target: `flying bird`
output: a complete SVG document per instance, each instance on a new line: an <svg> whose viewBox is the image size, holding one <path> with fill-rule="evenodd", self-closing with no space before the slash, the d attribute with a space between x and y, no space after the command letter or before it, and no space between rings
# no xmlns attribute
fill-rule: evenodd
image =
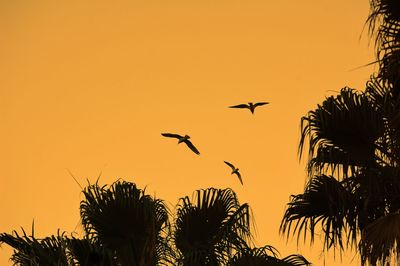
<svg viewBox="0 0 400 266"><path fill-rule="evenodd" d="M234 166L234 165L226 161L223 162L228 165L232 170L231 174L236 174L241 184L243 185L243 181L242 180L240 172L239 174L239 169Z"/></svg>
<svg viewBox="0 0 400 266"><path fill-rule="evenodd" d="M183 136L177 134L165 133L160 134L165 137L174 138L178 139L178 144L184 142L192 151L198 155L200 155L200 153L197 148L193 145L191 141L189 141L190 137L190 136L187 135Z"/></svg>
<svg viewBox="0 0 400 266"><path fill-rule="evenodd" d="M242 104L231 106L228 107L231 108L246 108L250 110L253 115L256 107L264 105L269 104L269 102L260 102L254 103L250 102L247 104Z"/></svg>

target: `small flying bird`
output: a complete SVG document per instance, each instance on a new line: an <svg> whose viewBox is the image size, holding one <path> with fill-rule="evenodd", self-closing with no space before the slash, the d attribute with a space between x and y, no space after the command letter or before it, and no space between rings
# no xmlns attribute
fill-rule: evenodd
<svg viewBox="0 0 400 266"><path fill-rule="evenodd" d="M165 133L160 134L165 137L173 138L177 138L178 140L178 144L184 142L192 151L198 155L200 155L200 153L197 148L193 145L191 141L189 141L190 137L190 136L187 135L183 136L177 134Z"/></svg>
<svg viewBox="0 0 400 266"><path fill-rule="evenodd" d="M254 103L250 102L247 104L238 104L240 105L229 106L229 108L246 108L250 110L253 115L256 107L264 105L269 104L269 102L259 102L252 104Z"/></svg>
<svg viewBox="0 0 400 266"><path fill-rule="evenodd" d="M237 168L233 165L230 163L226 161L223 162L228 165L232 170L231 174L236 174L241 184L243 185L243 180L242 182L241 174L239 172L239 168Z"/></svg>

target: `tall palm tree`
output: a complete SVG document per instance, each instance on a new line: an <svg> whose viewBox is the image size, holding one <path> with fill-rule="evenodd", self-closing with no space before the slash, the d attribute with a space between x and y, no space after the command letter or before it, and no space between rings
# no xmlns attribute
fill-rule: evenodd
<svg viewBox="0 0 400 266"><path fill-rule="evenodd" d="M231 189L221 189L209 188L195 191L192 201L188 196L181 198L177 206L177 214L174 226L173 239L175 245L179 252L178 263L185 266L212 266L225 265L228 260L236 250L246 247L251 238L250 229L250 213L249 206L245 204L240 205L236 195Z"/></svg>
<svg viewBox="0 0 400 266"><path fill-rule="evenodd" d="M367 85L367 89L364 93L345 88L338 95L327 98L322 104L302 118L299 149L300 155L307 144L308 151L308 173L310 177L303 194L293 196L284 215L281 226L281 232L296 233L299 239L302 233L305 239L309 233L312 243L317 228L321 225L324 238L324 248L342 250L350 244L359 249L363 264L370 263L375 266L378 261L383 264L391 258L390 248L396 248L396 243L390 239L382 239L386 234L376 235L376 226L386 224L385 222L377 223L386 217L390 217L391 225L397 225L399 230L386 233L400 237L400 219L393 219L393 215L400 209L400 182L399 153L400 142L397 119L394 111L397 104L389 99L390 91L382 88L378 79L372 79ZM374 242L370 232L381 238ZM387 231L391 227L381 227L382 231ZM395 252L400 255L400 249ZM375 226L373 231L370 226ZM380 243L386 243L383 247Z"/></svg>
<svg viewBox="0 0 400 266"><path fill-rule="evenodd" d="M309 233L312 242L317 224L321 224L325 249L335 248L344 249L344 243L356 246L361 253L362 264L384 264L392 258L400 255L396 240L400 238L400 220L397 214L400 208L400 70L400 5L398 1L390 0L371 0L371 14L368 19L371 33L376 34L377 52L377 61L380 67L378 74L367 83L365 92L359 92L346 88L337 95L327 98L322 104L302 118L301 129L301 138L299 146L300 156L306 144L308 148L308 172L310 179L303 194L293 196L281 224L281 232L304 234L304 238Z"/></svg>
<svg viewBox="0 0 400 266"><path fill-rule="evenodd" d="M145 191L137 188L135 184L123 181L117 181L109 187L103 186L96 184L88 186L84 191L85 198L80 205L82 222L88 238L93 239L99 243L108 250L112 251L120 264L125 265L134 265L141 266L162 265L167 264L170 260L171 254L171 250L168 244L169 225L168 218L168 211L165 205L161 200L155 199L145 194Z"/></svg>

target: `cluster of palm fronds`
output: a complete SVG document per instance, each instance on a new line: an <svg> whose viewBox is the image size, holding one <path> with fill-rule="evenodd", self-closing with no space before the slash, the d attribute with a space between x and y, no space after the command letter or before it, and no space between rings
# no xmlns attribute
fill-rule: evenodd
<svg viewBox="0 0 400 266"><path fill-rule="evenodd" d="M32 233L29 237L24 230L21 236L15 230L12 234L0 233L0 243L6 243L15 249L11 259L15 265L35 265L58 266L67 265L108 266L119 265L142 266L169 265L196 266L242 265L255 266L290 266L311 265L302 255L293 255L280 259L275 249L269 246L255 248L252 240L250 207L246 204L240 204L235 193L230 189L219 189L211 188L195 191L193 198L185 197L180 199L172 222L170 222L170 212L162 200L153 198L130 182L118 181L109 186L101 186L97 183L88 186L83 191L85 198L80 205L81 219L85 234L82 239L62 234L41 239L36 238L32 227Z"/></svg>
<svg viewBox="0 0 400 266"><path fill-rule="evenodd" d="M362 265L385 265L399 259L400 253L400 130L400 2L396 0L371 0L371 14L368 19L371 33L376 35L377 55L380 70L366 85L365 91L360 92L347 88L342 89L338 95L327 98L322 104L302 118L299 151L300 156L306 147L308 151L308 164L307 171L310 177L303 194L293 196L281 224L281 231L288 234L293 233L299 238L303 235L304 239L309 236L312 244L317 229L324 237L324 249L342 250L350 246L357 248L361 256Z"/></svg>

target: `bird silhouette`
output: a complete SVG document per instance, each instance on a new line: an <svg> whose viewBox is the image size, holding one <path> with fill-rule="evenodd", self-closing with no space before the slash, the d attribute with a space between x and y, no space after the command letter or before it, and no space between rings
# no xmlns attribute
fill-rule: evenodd
<svg viewBox="0 0 400 266"><path fill-rule="evenodd" d="M264 105L269 104L269 102L260 102L254 103L250 102L247 104L242 104L231 106L228 107L231 108L246 108L250 110L253 115L256 107Z"/></svg>
<svg viewBox="0 0 400 266"><path fill-rule="evenodd" d="M200 153L197 148L193 145L191 141L189 141L190 137L190 136L187 135L183 136L177 134L165 133L160 134L165 137L174 138L178 139L178 144L184 142L192 151L198 155L200 155Z"/></svg>
<svg viewBox="0 0 400 266"><path fill-rule="evenodd" d="M231 174L236 174L241 184L243 185L243 183L241 175L239 172L239 168L237 168L232 164L226 161L223 162L228 165L232 170Z"/></svg>

